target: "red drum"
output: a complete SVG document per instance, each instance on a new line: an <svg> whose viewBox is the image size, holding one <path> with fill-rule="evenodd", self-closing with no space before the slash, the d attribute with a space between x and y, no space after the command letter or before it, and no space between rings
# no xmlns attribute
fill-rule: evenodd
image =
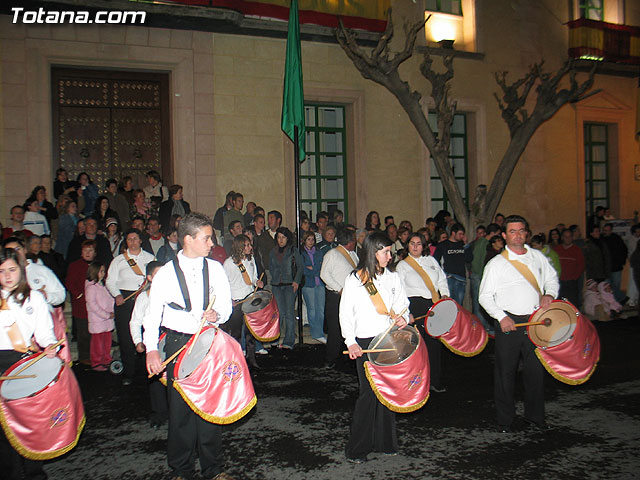
<svg viewBox="0 0 640 480"><path fill-rule="evenodd" d="M62 346L58 353L65 363L71 366L73 362L72 361L70 348L66 332L67 324L62 307L55 307L52 314L52 318L54 326L54 333L57 339L60 340L64 339Z"/></svg>
<svg viewBox="0 0 640 480"><path fill-rule="evenodd" d="M429 310L425 326L427 331L432 337L439 338L448 349L461 356L472 357L482 352L488 341L488 334L476 316L465 309L454 300L450 298L445 298L435 303Z"/></svg>
<svg viewBox="0 0 640 480"><path fill-rule="evenodd" d="M158 346L158 350L162 363L166 360L167 355L165 350L166 342L166 332L163 332L159 337ZM166 387L167 383L167 379L166 368L158 380Z"/></svg>
<svg viewBox="0 0 640 480"><path fill-rule="evenodd" d="M245 323L253 336L260 342L270 342L275 340L280 337L279 315L279 311L275 300L270 292L266 291L257 291L244 300L242 304L242 311L244 315Z"/></svg>
<svg viewBox="0 0 640 480"><path fill-rule="evenodd" d="M531 316L529 321L534 322L550 320L550 325L532 325L527 327L529 339L537 346L535 353L544 367L552 376L558 380L571 385L581 384L587 381L595 370L600 354L600 343L598 334L593 324L576 309L571 303L561 300L555 300L547 307L536 310Z"/></svg>
<svg viewBox="0 0 640 480"><path fill-rule="evenodd" d="M371 341L368 349L394 349L390 351L367 353L369 361L365 361L364 367L367 378L375 395L381 403L394 412L404 413L414 411L422 407L427 401L429 397L430 381L430 370L427 349L419 333L415 327L407 326L403 330L395 326L387 333L383 332Z"/></svg>
<svg viewBox="0 0 640 480"><path fill-rule="evenodd" d="M187 404L200 416L208 422L220 424L228 424L237 421L251 410L257 401L250 375L241 347L232 337L215 327L204 327L194 344L195 335L187 342L186 347L179 356L174 368L174 387L181 395ZM189 349L193 343L193 348L189 354Z"/></svg>
<svg viewBox="0 0 640 480"><path fill-rule="evenodd" d="M75 447L85 423L84 409L81 394L76 378L68 366L58 357L51 358L43 357L15 376L34 376L30 378L11 379L0 381L0 422L7 438L15 450L25 457L34 460L47 460L64 454ZM5 372L3 376L11 376L35 357L31 356L17 362Z"/></svg>

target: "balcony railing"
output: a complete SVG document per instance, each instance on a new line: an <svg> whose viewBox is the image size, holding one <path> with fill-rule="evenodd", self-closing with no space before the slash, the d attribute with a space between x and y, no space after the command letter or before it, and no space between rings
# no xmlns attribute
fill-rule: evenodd
<svg viewBox="0 0 640 480"><path fill-rule="evenodd" d="M569 56L575 59L592 60L633 65L640 65L640 27L621 25L585 19L578 19L567 23L569 30Z"/></svg>

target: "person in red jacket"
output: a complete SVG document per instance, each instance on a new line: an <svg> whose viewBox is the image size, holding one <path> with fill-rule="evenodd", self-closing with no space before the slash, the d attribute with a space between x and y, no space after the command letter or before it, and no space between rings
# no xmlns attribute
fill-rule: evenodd
<svg viewBox="0 0 640 480"><path fill-rule="evenodd" d="M560 285L559 297L567 299L579 309L580 297L582 286L580 282L585 269L585 260L581 248L573 243L573 235L570 229L564 229L561 234L561 243L553 247L559 258L561 266Z"/></svg>
<svg viewBox="0 0 640 480"><path fill-rule="evenodd" d="M85 240L81 246L81 258L70 263L68 268L66 280L66 287L71 297L72 307L72 332L76 338L78 350L78 362L87 365L91 365L90 358L90 336L88 328L88 316L85 297L85 281L87 277L87 272L89 265L95 260L97 248L95 240Z"/></svg>

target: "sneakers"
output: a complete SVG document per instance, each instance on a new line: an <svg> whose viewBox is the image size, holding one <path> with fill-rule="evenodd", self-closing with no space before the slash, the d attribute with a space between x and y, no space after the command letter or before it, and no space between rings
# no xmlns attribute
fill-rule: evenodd
<svg viewBox="0 0 640 480"><path fill-rule="evenodd" d="M357 458L346 457L347 462L354 464L361 464L363 463L368 459L364 458Z"/></svg>
<svg viewBox="0 0 640 480"><path fill-rule="evenodd" d="M443 393L447 391L445 387L443 386L437 386L431 385L430 387L430 391L432 392L439 393Z"/></svg>
<svg viewBox="0 0 640 480"><path fill-rule="evenodd" d="M320 338L315 338L313 339L322 344L326 344L327 342L326 338L324 337L318 337Z"/></svg>
<svg viewBox="0 0 640 480"><path fill-rule="evenodd" d="M133 382L132 379L128 378L124 378L122 381L122 385L124 386L128 386L132 385Z"/></svg>
<svg viewBox="0 0 640 480"><path fill-rule="evenodd" d="M264 348L261 349L257 351L256 350L256 354L263 355L267 355L269 352Z"/></svg>
<svg viewBox="0 0 640 480"><path fill-rule="evenodd" d="M105 372L108 370L107 367L106 367L102 365L98 365L94 367L92 367L92 370L100 372Z"/></svg>

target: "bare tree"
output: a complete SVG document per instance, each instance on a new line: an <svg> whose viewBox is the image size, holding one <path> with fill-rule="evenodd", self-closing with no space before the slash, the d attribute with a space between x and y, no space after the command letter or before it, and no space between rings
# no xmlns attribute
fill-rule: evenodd
<svg viewBox="0 0 640 480"><path fill-rule="evenodd" d="M345 28L342 22L336 32L338 42L364 78L372 80L388 89L396 98L409 117L431 155L455 215L465 226L468 231L481 223L490 222L496 211L513 171L532 136L540 125L550 118L567 102L576 102L597 92L589 92L592 85L595 70L591 71L587 79L582 84L577 81L570 60L554 73L543 72L543 62L533 65L524 77L508 84L506 72L495 73L495 78L502 91L501 98L495 95L510 133L510 141L489 188L484 185L477 185L475 196L470 208L465 204L449 161L450 133L457 102L449 97L451 82L454 77L453 62L455 50L445 50L443 60L444 72L438 73L433 68L433 61L428 52L424 53L420 68L421 73L429 83L437 117L437 136L428 122L421 103L422 95L401 78L398 70L399 66L413 55L417 36L429 19L410 25L404 24L405 38L403 50L392 53L389 49L395 32L389 8L387 27L373 50L365 49L358 45L354 32ZM536 94L535 105L530 115L526 108L529 94L534 87ZM560 82L569 74L569 88L559 89Z"/></svg>

